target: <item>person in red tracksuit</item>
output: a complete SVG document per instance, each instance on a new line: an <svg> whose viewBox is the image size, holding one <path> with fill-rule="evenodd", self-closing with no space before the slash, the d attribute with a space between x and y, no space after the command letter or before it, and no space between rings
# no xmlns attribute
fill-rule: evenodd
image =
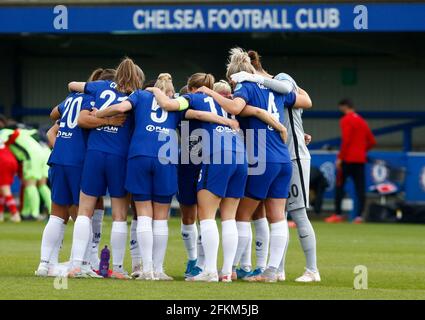
<svg viewBox="0 0 425 320"><path fill-rule="evenodd" d="M334 223L343 221L341 206L342 200L344 196L344 186L348 177L352 178L355 186L356 196L358 200L359 208L357 216L354 220L355 223L362 223L362 218L361 216L364 209L365 199L365 165L367 161L367 152L376 145L376 141L371 130L366 122L355 110L352 101L348 99L342 99L338 105L339 109L343 114L340 123L342 138L340 151L338 155L336 163L337 172L335 202L335 209L336 213L326 219L326 222Z"/></svg>

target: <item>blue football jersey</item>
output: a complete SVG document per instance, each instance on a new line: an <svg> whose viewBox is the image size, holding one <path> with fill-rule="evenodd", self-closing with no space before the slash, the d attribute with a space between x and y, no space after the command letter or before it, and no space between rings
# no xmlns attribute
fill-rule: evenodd
<svg viewBox="0 0 425 320"><path fill-rule="evenodd" d="M209 149L210 155L211 153L224 151L245 152L242 132L238 132L230 128L230 127L219 124L207 122L202 122L202 128L208 133L208 137L203 137L202 140L205 144L205 139L209 139L210 143ZM188 100L190 108L194 110L210 112L226 118L235 118L234 116L230 115L211 97L202 93L193 93L183 95L184 98ZM204 145L203 151L206 150Z"/></svg>
<svg viewBox="0 0 425 320"><path fill-rule="evenodd" d="M130 146L128 158L139 156L159 157L169 159L172 163L177 164L178 158L178 138L176 131L181 118L181 112L168 112L160 107L155 99L153 94L144 90L139 90L129 95L128 100L132 105L135 121L135 127ZM159 155L161 147L167 142L171 148L168 153Z"/></svg>
<svg viewBox="0 0 425 320"><path fill-rule="evenodd" d="M49 159L48 164L54 164L83 167L84 158L85 158L87 138L87 131L78 126L78 117L81 110L90 110L94 105L94 98L91 96L86 94L74 92L68 95L68 97L58 106L58 110L61 116L59 124L59 129L54 147Z"/></svg>
<svg viewBox="0 0 425 320"><path fill-rule="evenodd" d="M90 150L94 150L126 157L127 156L134 122L132 113L129 113L123 126L118 127L114 126L104 126L90 130L87 149ZM117 90L116 89L116 82L102 80L101 81L87 82L84 90L86 94L89 94L93 96L95 100L95 107L100 110L121 102L127 99L127 95Z"/></svg>
<svg viewBox="0 0 425 320"><path fill-rule="evenodd" d="M252 156L258 157L258 161L275 162L280 163L291 162L286 144L282 140L279 133L262 121L255 117L249 117L245 124L247 129L255 129L250 133L253 133L253 142L248 143L249 136L246 136L249 161L251 163L255 162ZM284 108L288 103L284 101L292 99L290 95L284 95L276 93L260 84L248 82L242 82L235 87L234 98L241 98L245 100L247 104L253 106L266 110L275 117L282 123L284 119ZM265 134L265 139L259 139L259 129L262 129ZM249 149L253 146L253 150Z"/></svg>

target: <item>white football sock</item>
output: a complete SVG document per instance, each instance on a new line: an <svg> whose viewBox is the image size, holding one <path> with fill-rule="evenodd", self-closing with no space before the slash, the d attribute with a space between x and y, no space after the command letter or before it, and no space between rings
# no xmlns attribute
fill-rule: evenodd
<svg viewBox="0 0 425 320"><path fill-rule="evenodd" d="M236 222L238 238L237 247L237 249L233 263L234 266L238 266L240 262L241 258L241 257L247 249L248 241L249 243L250 222L239 221L237 222Z"/></svg>
<svg viewBox="0 0 425 320"><path fill-rule="evenodd" d="M83 265L91 265L91 253L92 245L91 241L90 241L87 246L86 249L84 256L83 263ZM90 239L94 238L93 237L92 227L90 224Z"/></svg>
<svg viewBox="0 0 425 320"><path fill-rule="evenodd" d="M134 267L141 266L141 258L140 249L137 240L137 220L133 219L131 223L130 232L130 251L132 262L132 269L136 268Z"/></svg>
<svg viewBox="0 0 425 320"><path fill-rule="evenodd" d="M201 231L199 231L197 239L197 256L198 254L196 266L202 269L204 269L205 265L205 259L204 250L202 244L202 238L200 232Z"/></svg>
<svg viewBox="0 0 425 320"><path fill-rule="evenodd" d="M113 221L112 225L111 236L111 243L113 266L113 270L119 272L123 272L123 265L124 261L128 230L127 225L127 221Z"/></svg>
<svg viewBox="0 0 425 320"><path fill-rule="evenodd" d="M91 254L90 261L91 265L97 269L99 265L100 261L99 256L99 244L101 239L102 229L103 220L104 214L104 210L100 209L95 209L94 214L92 218L92 231L93 235L91 239Z"/></svg>
<svg viewBox="0 0 425 320"><path fill-rule="evenodd" d="M50 264L54 265L59 263L59 257L60 251L63 245L64 234L65 232L66 224L63 223L61 226L60 233L58 240L58 242L57 242L50 258Z"/></svg>
<svg viewBox="0 0 425 320"><path fill-rule="evenodd" d="M295 223L296 223L299 239L305 255L306 261L306 268L313 272L317 272L316 244L316 239L315 232L308 217L305 207L291 212L291 216Z"/></svg>
<svg viewBox="0 0 425 320"><path fill-rule="evenodd" d="M288 240L288 230L285 226L285 221L279 221L281 222L271 223L270 226L270 255L269 259L268 266L273 268L278 269L279 266L282 260L286 244Z"/></svg>
<svg viewBox="0 0 425 320"><path fill-rule="evenodd" d="M268 222L266 218L262 218L254 221L255 231L256 255L256 267L264 269L266 267L269 250L270 232Z"/></svg>
<svg viewBox="0 0 425 320"><path fill-rule="evenodd" d="M153 220L153 262L154 272L159 272L157 273L163 272L163 265L165 257L167 247L168 237L168 220Z"/></svg>
<svg viewBox="0 0 425 320"><path fill-rule="evenodd" d="M287 219L285 219L284 222L284 228L288 231L286 231L288 235L288 240L287 240L282 259L278 269L279 272L284 272L285 270L285 268L286 256L289 243L289 229Z"/></svg>
<svg viewBox="0 0 425 320"><path fill-rule="evenodd" d="M247 246L240 259L240 266L243 270L247 271L251 271L252 267L251 256L252 258L252 230L251 223L249 224L248 241Z"/></svg>
<svg viewBox="0 0 425 320"><path fill-rule="evenodd" d="M139 216L137 220L137 240L139 244L143 265L143 271L148 272L153 271L153 261L152 263L153 255L152 257L153 244L152 217L144 216Z"/></svg>
<svg viewBox="0 0 425 320"><path fill-rule="evenodd" d="M238 246L238 230L236 220L227 220L222 222L222 241L223 257L223 261L222 274L232 274L232 267L235 257Z"/></svg>
<svg viewBox="0 0 425 320"><path fill-rule="evenodd" d="M74 226L73 235L72 254L71 252L72 258L72 263L73 267L81 267L82 263L84 259L84 255L88 244L90 240L90 236L91 220L88 216L78 216L76 220Z"/></svg>
<svg viewBox="0 0 425 320"><path fill-rule="evenodd" d="M54 263L50 260L54 257L54 252L57 247L57 243L60 241L61 235L61 230L64 223L63 219L53 215L49 216L49 220L44 229L42 237L41 248L40 263L45 264Z"/></svg>
<svg viewBox="0 0 425 320"><path fill-rule="evenodd" d="M181 231L182 237L184 244L188 257L189 260L193 260L197 259L197 247L198 231L196 223L188 225L186 225L182 223L181 226Z"/></svg>
<svg viewBox="0 0 425 320"><path fill-rule="evenodd" d="M202 244L204 252L205 258L205 271L211 273L217 273L217 259L219 244L219 234L217 225L215 219L208 219L200 221L200 231L202 239Z"/></svg>

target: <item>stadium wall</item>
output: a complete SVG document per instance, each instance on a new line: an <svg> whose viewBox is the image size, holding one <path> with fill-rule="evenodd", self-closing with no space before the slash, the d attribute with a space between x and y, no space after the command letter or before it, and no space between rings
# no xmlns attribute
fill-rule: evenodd
<svg viewBox="0 0 425 320"><path fill-rule="evenodd" d="M22 26L32 29L33 33L20 33L22 25L18 23L13 34L0 34L0 65L3 75L0 80L0 105L11 115L23 108L48 110L66 96L66 83L73 79L84 80L94 67L114 67L125 54L133 57L144 69L149 80L161 72L167 71L172 73L177 87L183 86L187 76L196 71L208 71L223 79L227 50L236 45L257 50L263 55L265 67L272 73L284 71L294 76L300 85L308 89L314 102L314 110L325 111L336 110L336 102L343 97L351 97L360 111L423 111L423 95L425 63L425 33L420 20L411 25L409 18L414 9L403 15L404 33L392 30L387 19L374 27L382 33L370 32L345 32L351 23L343 22L337 32L320 32L312 27L302 32L278 32L274 30L255 32L248 30L238 33L195 33L189 30L172 34L157 30L141 33L124 32L127 25L106 24L110 29L100 32L97 26L86 30L87 34L78 34L80 29L72 29L71 33L52 34L32 24ZM315 140L331 138L339 135L338 119L307 119L305 123L306 130L314 135ZM401 147L402 137L400 133L379 138L380 147L396 149ZM424 128L414 130L413 143L415 150L425 150L425 143L420 138L425 132ZM377 128L402 122L405 120L375 120L370 121L372 127ZM47 124L47 117L24 116L23 120ZM346 9L341 8L346 20ZM97 30L95 35L87 30ZM375 15L379 12L375 5ZM4 24L2 30L8 30Z"/></svg>
<svg viewBox="0 0 425 320"><path fill-rule="evenodd" d="M289 57L285 59L265 56L264 59L266 68L274 73L284 71L294 76L302 87L307 88L314 102L314 110L336 111L336 102L343 97L352 97L359 111L423 111L423 96L420 89L425 87L424 68L419 68L404 61L396 61L390 59L363 57ZM87 58L53 57L45 58L41 56L21 56L20 61L19 73L17 77L21 79L20 97L22 106L29 108L52 108L66 95L66 84L71 80L85 80L90 70L99 66L115 66L120 58L93 57ZM135 55L134 58L141 63L149 79L154 78L159 72L171 71L176 82L176 88L184 85L185 79L190 73L202 70L212 72L218 77L223 76L224 67L223 58L206 57L209 63L196 62L200 58L187 54L184 60L177 64L173 59L167 61L160 57L144 57ZM305 119L305 128L317 139L325 139L338 136L338 119L324 120L310 119ZM397 133L378 138L381 147L398 149L402 144L402 136ZM13 81L2 80L2 100L0 104L5 105L13 101ZM346 67L356 70L357 85L342 85L341 74ZM417 151L424 147L423 136L425 128L414 129L413 144ZM397 120L370 120L371 128L377 128L401 122ZM26 117L25 120L40 123L48 121L45 117ZM5 64L5 73L13 75L13 65ZM409 81L400 81L400 79L409 79Z"/></svg>

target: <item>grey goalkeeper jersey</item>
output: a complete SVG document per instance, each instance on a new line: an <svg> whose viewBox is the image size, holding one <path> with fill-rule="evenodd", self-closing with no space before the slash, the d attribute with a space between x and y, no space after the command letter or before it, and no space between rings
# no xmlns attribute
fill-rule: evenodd
<svg viewBox="0 0 425 320"><path fill-rule="evenodd" d="M288 138L287 145L291 160L300 159L311 159L309 151L305 143L303 124L302 117L303 110L298 108L285 108L284 121L284 125L288 131ZM295 80L289 75L285 73L280 73L273 79L264 78L264 85L272 90L282 94L286 94L297 87Z"/></svg>
<svg viewBox="0 0 425 320"><path fill-rule="evenodd" d="M290 154L291 160L298 159L311 159L309 151L305 143L302 116L303 110L298 108L285 108L284 113L285 111L284 120L284 125L288 131L288 137L287 144L288 150Z"/></svg>

